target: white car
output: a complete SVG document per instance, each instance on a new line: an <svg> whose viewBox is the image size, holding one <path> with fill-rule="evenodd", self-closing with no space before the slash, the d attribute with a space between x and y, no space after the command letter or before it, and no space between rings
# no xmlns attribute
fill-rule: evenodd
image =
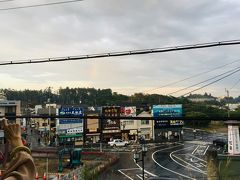
<svg viewBox="0 0 240 180"><path fill-rule="evenodd" d="M128 145L128 142L127 141L123 141L120 139L115 139L107 143L111 146L114 147L120 147Z"/></svg>

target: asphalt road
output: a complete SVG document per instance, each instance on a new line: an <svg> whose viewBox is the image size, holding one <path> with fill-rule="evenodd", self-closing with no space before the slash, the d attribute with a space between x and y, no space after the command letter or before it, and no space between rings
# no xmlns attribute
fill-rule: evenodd
<svg viewBox="0 0 240 180"><path fill-rule="evenodd" d="M195 180L193 179L202 180L207 179L207 170L206 153L209 146L215 138L226 138L225 134L208 133L204 132L200 132L196 134L196 139L192 138L194 137L191 131L184 134L189 138L183 143L167 144L163 144L156 146L149 147L145 159L145 179L151 179L155 177L159 177L163 180L190 179ZM126 152L124 153L119 153L120 161L111 168L100 175L99 179L111 179L115 180L122 179L139 180L143 179L142 176L142 164L140 161L137 165L133 159L133 153Z"/></svg>
<svg viewBox="0 0 240 180"><path fill-rule="evenodd" d="M206 160L205 155L209 144L212 144L213 139L222 138L228 137L224 134L209 133L202 131L197 132L194 137L192 130L186 130L184 134L184 143L166 144L155 144L148 145L148 151L145 158L145 171L144 176L146 180L151 179L155 177L159 177L163 180L191 179L203 180L207 179L206 170ZM114 149L117 156L119 156L119 160L116 164L109 168L97 178L103 180L142 180L142 163L140 162L136 164L133 158L133 153L128 151L125 147L124 149L119 148L118 150ZM44 142L40 142L40 147L37 141L39 135L34 131L31 132L27 132L31 135L27 138L31 142L31 146L34 150L34 148L44 147ZM130 151L131 149L129 146L128 148Z"/></svg>

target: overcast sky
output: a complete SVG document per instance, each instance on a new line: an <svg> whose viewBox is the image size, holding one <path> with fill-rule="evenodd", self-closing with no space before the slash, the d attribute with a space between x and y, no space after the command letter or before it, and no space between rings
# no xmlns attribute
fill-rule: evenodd
<svg viewBox="0 0 240 180"><path fill-rule="evenodd" d="M0 11L0 50L0 61L4 61L48 57L69 56L96 53L160 47L218 41L225 40L240 39L240 0L195 0L116 0L83 0L85 1L66 4L41 7L6 11ZM161 86L240 59L240 45L232 46L154 54L77 61L53 63L22 65L0 66L0 88L29 89L44 89L49 86L55 89L62 87L80 87L111 88L118 93L129 94L136 92L144 92L166 94L217 75L240 65L239 61L223 68L190 80L164 88L148 91ZM230 89L230 96L239 96L240 83L236 84L240 78L240 72L222 81L196 92L197 93L211 93L216 96L225 96L225 88ZM49 2L55 2L64 0L16 0L8 2L0 2L0 8L39 4ZM181 95L193 89L192 88L174 95Z"/></svg>

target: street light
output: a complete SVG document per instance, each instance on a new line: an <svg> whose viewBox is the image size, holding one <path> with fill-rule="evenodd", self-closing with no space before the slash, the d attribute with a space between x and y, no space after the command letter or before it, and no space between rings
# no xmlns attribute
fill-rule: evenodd
<svg viewBox="0 0 240 180"><path fill-rule="evenodd" d="M142 179L144 180L145 179L144 174L144 157L145 157L148 150L146 145L144 144L142 144L141 149L140 151L135 150L133 156L134 159L136 163L138 162L142 162ZM142 154L142 158L140 160L140 152Z"/></svg>

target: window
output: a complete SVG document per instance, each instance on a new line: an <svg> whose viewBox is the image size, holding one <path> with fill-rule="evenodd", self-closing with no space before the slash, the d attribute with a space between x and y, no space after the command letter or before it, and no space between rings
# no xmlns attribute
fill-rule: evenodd
<svg viewBox="0 0 240 180"><path fill-rule="evenodd" d="M16 113L16 107L14 106L8 106L10 107L6 107L5 112L8 113Z"/></svg>
<svg viewBox="0 0 240 180"><path fill-rule="evenodd" d="M149 124L149 120L141 120L141 124L144 125L144 124L148 125Z"/></svg>
<svg viewBox="0 0 240 180"><path fill-rule="evenodd" d="M125 121L123 122L127 125L133 125L134 124L134 120L127 120L129 121Z"/></svg>

